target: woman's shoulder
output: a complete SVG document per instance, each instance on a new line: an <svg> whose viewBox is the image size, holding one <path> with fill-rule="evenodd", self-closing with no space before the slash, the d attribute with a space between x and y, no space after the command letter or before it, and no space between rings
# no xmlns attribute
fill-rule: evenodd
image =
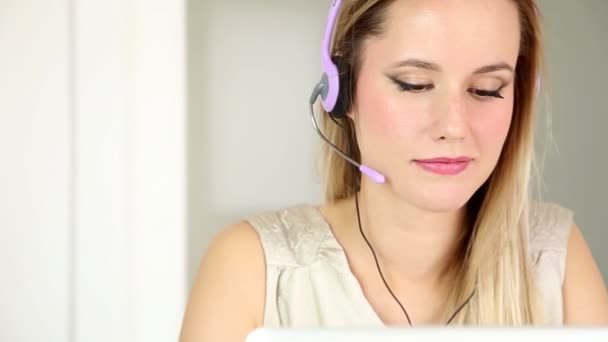
<svg viewBox="0 0 608 342"><path fill-rule="evenodd" d="M263 253L260 247L259 240L254 231L246 224L242 222L229 225L216 234L209 244L202 258L190 292L186 309L184 314L180 336L180 341L191 340L243 340L248 333L262 324L264 312L265 286L265 270ZM233 318L228 321L226 317Z"/></svg>
<svg viewBox="0 0 608 342"><path fill-rule="evenodd" d="M320 213L318 206L308 203L299 203L291 205L255 213L245 217L244 221L249 224L258 235L263 247L268 265L294 266L300 266L311 263L315 259L320 246L327 237L329 229L326 222Z"/></svg>
<svg viewBox="0 0 608 342"><path fill-rule="evenodd" d="M573 210L555 203L536 202L531 207L530 233L532 253L539 286L553 322L569 324L604 325L608 322L608 294L599 269L581 231L575 223Z"/></svg>
<svg viewBox="0 0 608 342"><path fill-rule="evenodd" d="M574 214L573 210L557 203L540 201L532 201L529 208L530 244L530 249L534 252L551 250L566 253L570 234L574 223Z"/></svg>
<svg viewBox="0 0 608 342"><path fill-rule="evenodd" d="M531 201L529 208L529 253L532 263L538 288L541 294L546 317L551 323L559 324L563 319L562 285L564 280L566 260L568 252L568 244L573 224L573 211L557 203L540 201Z"/></svg>

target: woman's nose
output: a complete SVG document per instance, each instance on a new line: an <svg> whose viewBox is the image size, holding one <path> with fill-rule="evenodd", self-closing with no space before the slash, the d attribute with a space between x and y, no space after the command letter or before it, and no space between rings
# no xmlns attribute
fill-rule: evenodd
<svg viewBox="0 0 608 342"><path fill-rule="evenodd" d="M466 108L465 95L454 92L453 91L452 94L444 94L444 99L439 100L441 105L435 107L432 132L434 140L459 141L463 140L467 137L469 130Z"/></svg>

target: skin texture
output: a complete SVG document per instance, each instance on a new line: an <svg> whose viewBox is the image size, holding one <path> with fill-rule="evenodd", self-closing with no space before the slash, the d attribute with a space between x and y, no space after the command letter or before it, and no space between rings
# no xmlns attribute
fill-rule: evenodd
<svg viewBox="0 0 608 342"><path fill-rule="evenodd" d="M519 23L515 6L510 0L400 0L391 5L386 34L380 39L372 39L365 43L361 70L354 107L348 115L355 123L363 162L386 175L388 183L379 187L363 177L360 200L363 228L378 257L385 276L398 298L402 299L415 324L440 324L438 316L449 283L442 272L452 256L463 225L463 209L467 201L489 176L497 162L509 128L513 106L513 73L507 69L479 73L480 68L498 63L515 68L519 45ZM203 259L189 299L180 336L182 342L205 341L243 341L248 333L263 324L265 292L265 272L264 253L258 236L247 223L239 223L225 228L211 243ZM370 304L386 324L405 324L404 316L380 280L369 249L357 231L353 198L333 203L327 203L319 209L346 253L350 267ZM570 237L563 290L564 302L564 317L566 324L608 324L608 296L596 264L578 228L575 224ZM455 176L441 176L422 170L413 160L441 156L467 156L475 159L464 172ZM437 70L411 66L394 66L399 62L413 58L433 63ZM413 92L400 91L394 80L420 85L423 89ZM480 96L479 91L497 91L502 98Z"/></svg>
<svg viewBox="0 0 608 342"><path fill-rule="evenodd" d="M369 40L365 46L364 59L358 83L355 107L349 116L355 121L364 163L368 163L385 174L391 184L383 189L393 198L430 212L447 212L461 208L488 177L496 164L510 125L513 107L513 71L505 70L475 74L476 70L485 66L503 63L515 68L519 47L519 27L517 9L511 1L458 1L398 1L391 7L387 32L381 40ZM449 177L435 175L421 169L412 160L445 156L449 157L466 156L475 159L464 173ZM440 70L429 70L413 66L395 67L399 62L408 59L419 59L436 64ZM411 84L432 86L432 89L409 92L400 91L393 79ZM504 86L500 93L503 98L474 95L474 91L495 91Z"/></svg>

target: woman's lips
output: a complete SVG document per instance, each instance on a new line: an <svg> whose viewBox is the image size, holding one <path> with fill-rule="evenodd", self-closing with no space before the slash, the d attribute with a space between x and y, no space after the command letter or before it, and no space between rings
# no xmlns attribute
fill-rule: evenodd
<svg viewBox="0 0 608 342"><path fill-rule="evenodd" d="M460 173L464 171L472 161L472 158L466 157L448 158L450 157L441 157L437 158L428 159L420 160L413 160L416 164L425 170L430 172L442 175L455 175Z"/></svg>

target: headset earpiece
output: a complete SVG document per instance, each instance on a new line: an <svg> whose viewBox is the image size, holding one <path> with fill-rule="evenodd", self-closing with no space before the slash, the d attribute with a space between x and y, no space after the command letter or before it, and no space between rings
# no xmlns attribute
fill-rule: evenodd
<svg viewBox="0 0 608 342"><path fill-rule="evenodd" d="M332 59L337 68L339 77L339 83L338 96L335 107L330 113L332 117L337 119L344 118L350 109L351 103L352 86L351 77L351 69L350 64L345 61L342 57L338 56L334 56Z"/></svg>

